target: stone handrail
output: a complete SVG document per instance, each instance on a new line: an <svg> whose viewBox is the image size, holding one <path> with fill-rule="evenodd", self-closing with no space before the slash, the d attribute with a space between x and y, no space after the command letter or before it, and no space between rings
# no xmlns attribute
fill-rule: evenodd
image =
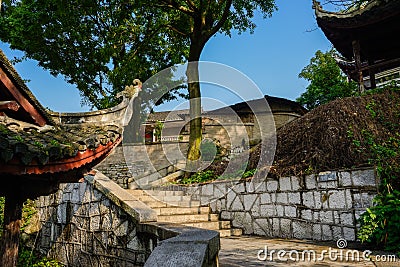
<svg viewBox="0 0 400 267"><path fill-rule="evenodd" d="M148 224L142 224L138 226L138 232L144 232L157 237L157 239L162 240L158 246L154 249L144 266L147 267L156 267L173 266L190 267L194 266L209 267L218 266L218 254L220 247L219 233L216 231L201 229L173 224L165 223L150 223Z"/></svg>
<svg viewBox="0 0 400 267"><path fill-rule="evenodd" d="M138 222L137 228L137 232L145 235L148 240L142 240L150 246L157 245L150 255L144 266L150 266L154 267L159 266L218 266L218 254L220 247L219 233L216 231L202 229L175 224L157 222L157 216L156 212L127 192L106 176L100 172L95 171L95 174L87 175L84 179L102 193L116 205L118 206ZM151 243L149 237L157 240L157 242Z"/></svg>
<svg viewBox="0 0 400 267"><path fill-rule="evenodd" d="M128 214L134 218L138 223L153 222L157 221L157 216L156 212L130 194L115 183L106 176L100 172L96 172L96 175L88 175L84 178L86 180L106 196L114 203L121 208Z"/></svg>

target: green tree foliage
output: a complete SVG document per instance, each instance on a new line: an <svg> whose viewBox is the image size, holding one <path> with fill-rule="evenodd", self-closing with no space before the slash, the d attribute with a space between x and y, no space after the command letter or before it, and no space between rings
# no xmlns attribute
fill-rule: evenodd
<svg viewBox="0 0 400 267"><path fill-rule="evenodd" d="M296 101L307 108L312 109L318 106L329 102L337 98L352 96L357 93L357 87L356 83L352 81L348 82L347 78L336 63L334 57L335 50L332 49L324 53L318 50L315 55L310 61L310 64L303 68L299 75L299 78L303 78L310 82L305 91Z"/></svg>
<svg viewBox="0 0 400 267"><path fill-rule="evenodd" d="M116 93L120 91L135 78L145 80L160 69L182 61L183 57L190 61L198 61L205 45L211 37L220 32L230 36L233 31L240 33L247 30L253 32L256 26L252 20L256 12L260 11L264 17L269 17L276 8L274 0L216 0L212 1L192 0L156 0L146 1L142 0L125 2L114 0L95 1L91 0L80 1L76 0L70 1L51 0L47 1L23 0L4 4L0 18L0 39L11 44L12 48L24 51L27 57L37 60L40 66L50 70L53 75L61 74L69 82L77 85L84 98L98 108L108 107L114 103ZM188 86L191 114L195 119L191 120L188 159L197 160L200 156L201 128L201 115L200 86L198 82L189 82ZM188 81L197 81L199 76L197 65L193 64L187 70ZM170 93L166 95L167 99L173 98Z"/></svg>
<svg viewBox="0 0 400 267"><path fill-rule="evenodd" d="M162 131L164 127L164 123L163 123L159 121L157 121L154 128L154 134L156 138L157 141L161 141L162 133Z"/></svg>
<svg viewBox="0 0 400 267"><path fill-rule="evenodd" d="M215 0L211 1L195 0L155 0L147 2L151 5L158 7L168 14L168 20L166 24L166 28L172 31L174 40L179 39L188 44L189 48L187 59L190 63L199 61L203 48L210 38L219 32L230 36L234 30L240 33L247 30L253 32L256 26L252 20L256 11L260 11L265 18L270 16L276 8L274 0ZM195 161L200 158L200 146L202 138L201 128L201 99L200 85L197 81L199 76L197 64L188 65L187 74L191 117L193 118L190 122L190 134L189 139L188 160ZM196 166L188 166L191 168Z"/></svg>
<svg viewBox="0 0 400 267"><path fill-rule="evenodd" d="M40 66L49 70L54 76L61 75L70 83L77 85L84 100L88 104L100 109L114 105L116 101L116 94L132 83L135 78L145 80L160 70L182 61L183 57L187 50L185 43L180 43L178 39L171 42L168 36L168 30L163 27L165 16L160 9L147 9L143 1L129 1L105 0L101 1L83 0L62 1L58 0L41 1L35 0L23 0L21 1L9 1L3 4L2 12L0 18L0 39L10 44L11 48L24 51L25 57L37 60ZM174 98L172 94L167 94L166 99Z"/></svg>
<svg viewBox="0 0 400 267"><path fill-rule="evenodd" d="M219 146L213 141L209 139L204 139L201 143L200 147L201 155L201 159L205 161L212 161L217 157L215 156L219 156L221 149L221 147Z"/></svg>

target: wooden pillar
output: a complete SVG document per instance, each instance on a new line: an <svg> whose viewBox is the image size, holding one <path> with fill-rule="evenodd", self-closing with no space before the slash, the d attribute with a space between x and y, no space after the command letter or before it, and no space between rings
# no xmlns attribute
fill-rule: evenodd
<svg viewBox="0 0 400 267"><path fill-rule="evenodd" d="M370 68L369 70L369 74L370 78L371 89L375 89L376 87L376 83L375 70L374 68ZM369 66L372 66L374 63L374 61L372 60L370 61L368 61Z"/></svg>
<svg viewBox="0 0 400 267"><path fill-rule="evenodd" d="M18 250L20 235L20 231L22 212L23 201L19 197L18 195L7 195L5 198L4 217L3 234L2 238L0 266L5 267L13 267L17 266L18 254Z"/></svg>
<svg viewBox="0 0 400 267"><path fill-rule="evenodd" d="M354 40L353 42L352 40L353 53L355 61L357 76L357 80L359 87L359 92L364 94L365 90L363 78L363 75L361 67L360 45L360 44L359 40Z"/></svg>

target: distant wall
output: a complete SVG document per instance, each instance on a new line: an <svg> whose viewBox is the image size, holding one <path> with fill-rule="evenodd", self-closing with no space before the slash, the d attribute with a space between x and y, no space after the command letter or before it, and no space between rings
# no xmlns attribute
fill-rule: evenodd
<svg viewBox="0 0 400 267"><path fill-rule="evenodd" d="M261 139L261 131L257 121L252 114L248 114L241 117L242 121L237 121L238 117L232 116L212 116L220 120L222 124L215 120L211 119L203 119L204 127L204 131L203 138L208 138L220 140L221 145L228 149L242 144L242 140L245 135L251 143ZM277 112L273 114L274 124L269 126L263 125L263 130L269 132L273 132L295 119L296 119L302 116L300 114L287 112ZM261 122L272 122L269 114L259 114L256 118Z"/></svg>
<svg viewBox="0 0 400 267"><path fill-rule="evenodd" d="M162 177L177 171L176 167L172 167L178 162L170 162L171 158L176 158L175 154L179 152L176 148L177 144L183 152L181 153L186 153L187 143L183 142L184 143L146 144L146 146L140 145L128 145L134 153L134 157L130 160L129 158L125 159L123 146L119 146L115 148L114 152L98 165L95 167L123 188L129 188L134 187L134 181L149 176L156 173ZM170 151L167 154L172 155L170 159L165 156L166 151Z"/></svg>
<svg viewBox="0 0 400 267"><path fill-rule="evenodd" d="M379 182L373 169L363 169L365 170L342 171L333 171L302 177L283 177L277 180L269 179L261 183L255 189L253 184L248 182L226 181L211 183L197 188L193 187L186 188L186 193L191 195L194 200L199 200L204 204L211 202L210 206L213 212L218 212L222 220L231 220L234 227L244 228L244 234L253 234L271 237L308 239L321 240L335 240L342 238L351 241L356 239L357 227L357 219L366 209L372 205L372 199L376 195Z"/></svg>

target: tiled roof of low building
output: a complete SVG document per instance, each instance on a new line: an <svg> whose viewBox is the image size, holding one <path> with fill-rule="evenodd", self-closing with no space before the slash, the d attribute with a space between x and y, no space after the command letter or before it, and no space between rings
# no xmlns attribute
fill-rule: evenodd
<svg viewBox="0 0 400 267"><path fill-rule="evenodd" d="M122 129L125 124L129 99L138 95L142 83L126 87L122 94L123 100L117 107L101 111L73 114L51 113L42 107L22 80L1 50L0 51L0 175L1 181L0 196L5 196L3 248L0 252L0 265L5 266L13 265L17 261L20 224L22 213L21 204L28 199L33 199L39 196L54 193L58 190L60 183L77 182L95 166L111 153L114 147L122 142ZM57 122L52 119L57 118Z"/></svg>
<svg viewBox="0 0 400 267"><path fill-rule="evenodd" d="M296 102L287 99L265 95L264 98L266 99L258 99L246 101L234 104L230 106L206 112L210 115L225 114L229 114L233 111L238 114L244 113L261 112L265 111L266 107L265 102L266 100L272 113L284 112L291 113L296 113L300 115L307 113L307 109L306 109Z"/></svg>
<svg viewBox="0 0 400 267"><path fill-rule="evenodd" d="M182 120L184 119L180 116L183 115L188 115L189 113L189 109L184 109L182 110L165 111L150 113L148 116L147 120L148 122L152 122L161 121L159 122L170 121Z"/></svg>

